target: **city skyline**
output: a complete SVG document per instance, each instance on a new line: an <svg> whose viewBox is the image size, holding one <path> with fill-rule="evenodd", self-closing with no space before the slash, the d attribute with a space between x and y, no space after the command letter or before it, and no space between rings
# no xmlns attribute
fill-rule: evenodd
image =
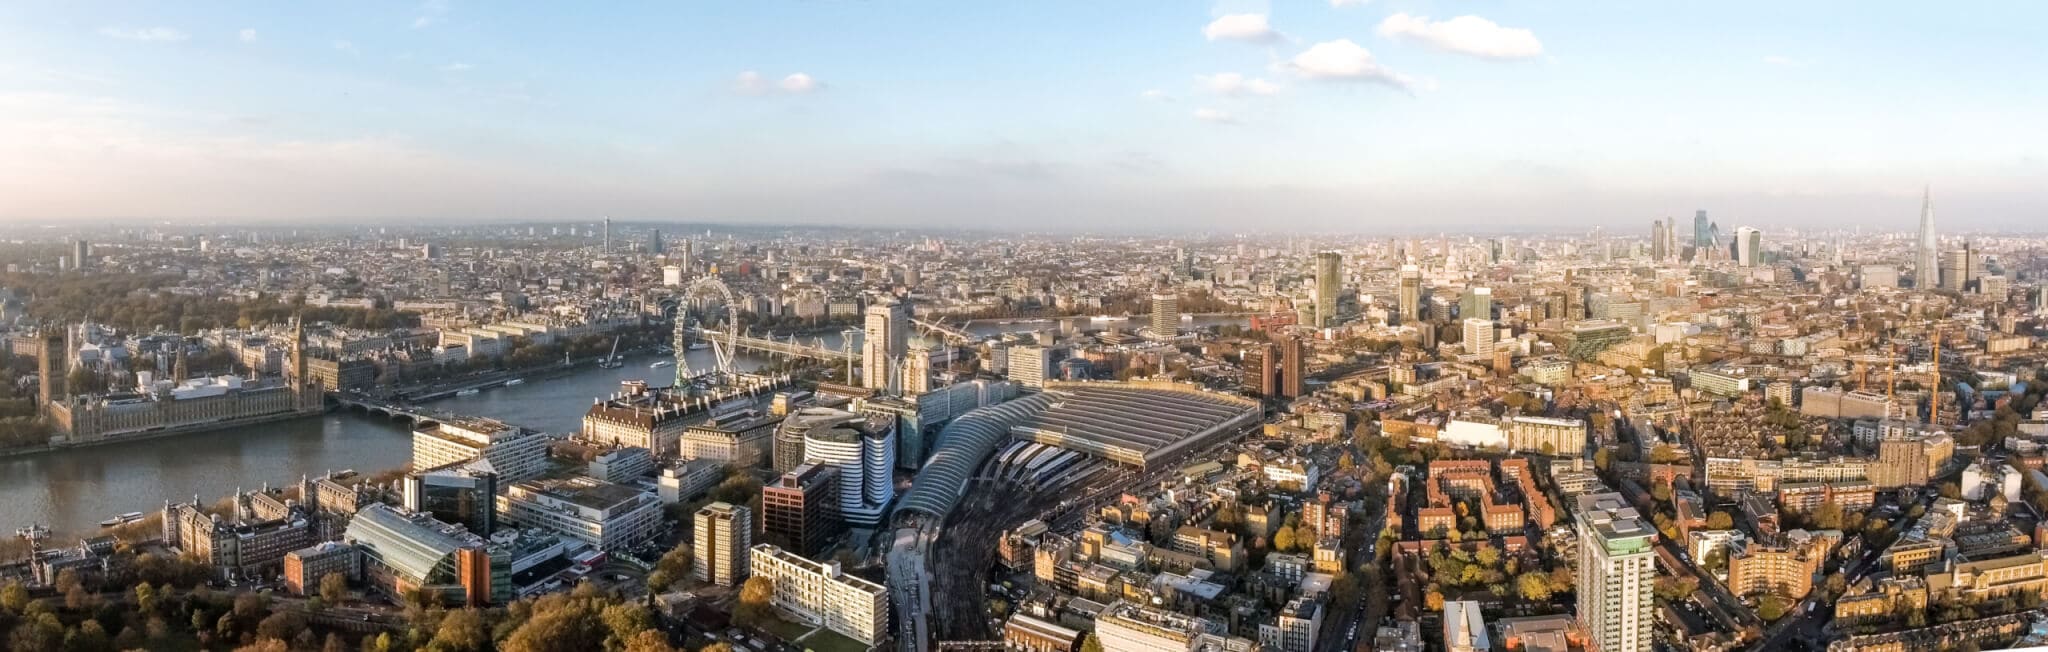
<svg viewBox="0 0 2048 652"><path fill-rule="evenodd" d="M2038 220L2047 131L2027 118L2047 104L2037 88L2007 82L2047 52L2026 31L2044 9L2019 3L1976 5L1968 12L1892 3L1879 7L1728 5L1671 9L1380 1L1115 6L1062 3L1019 7L786 3L628 8L597 14L448 2L378 4L342 11L290 7L201 8L93 3L0 7L0 190L11 198L0 220L75 224L96 221L466 223L596 219L1022 230L1408 232L1419 222L1434 230L1636 229L1704 207L1724 228L1914 230L1920 191L1930 183L1942 198L1945 232L2026 229Z"/></svg>

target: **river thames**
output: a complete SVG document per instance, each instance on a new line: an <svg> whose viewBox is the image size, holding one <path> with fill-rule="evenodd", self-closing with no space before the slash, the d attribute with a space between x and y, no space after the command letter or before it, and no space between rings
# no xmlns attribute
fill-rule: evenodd
<svg viewBox="0 0 2048 652"><path fill-rule="evenodd" d="M34 455L0 458L0 537L32 522L50 527L60 538L95 533L101 521L121 513L159 510L165 501L190 501L195 495L208 504L238 489L288 485L304 476L349 469L369 474L403 465L410 461L410 431L402 422L336 410L322 416L187 435L64 450ZM622 380L644 379L659 387L672 381L674 368L649 368L658 358L649 354L632 357L622 369L583 367L557 378L541 379L430 403L434 410L493 418L554 433L575 432L592 399L614 393ZM971 324L969 330L980 334L1056 327L1049 323L984 323ZM714 362L710 351L693 351L687 356L693 368L709 368ZM1192 327L1245 323L1242 318L1221 317L1193 319ZM743 355L735 363L744 370L757 366L761 359ZM838 335L825 336L827 346L838 347ZM1089 329L1086 317L1074 324Z"/></svg>

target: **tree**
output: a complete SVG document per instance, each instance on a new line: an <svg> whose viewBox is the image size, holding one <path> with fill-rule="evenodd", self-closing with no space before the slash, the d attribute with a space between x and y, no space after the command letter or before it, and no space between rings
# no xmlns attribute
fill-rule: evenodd
<svg viewBox="0 0 2048 652"><path fill-rule="evenodd" d="M1541 602L1549 600L1553 594L1550 585L1549 578L1542 573L1533 571L1520 575L1515 582L1518 594L1525 600L1533 602Z"/></svg>
<svg viewBox="0 0 2048 652"><path fill-rule="evenodd" d="M347 652L347 648L345 643L338 633L330 632L326 638L321 650L321 652Z"/></svg>
<svg viewBox="0 0 2048 652"><path fill-rule="evenodd" d="M745 581L740 592L738 605L734 611L734 619L744 624L762 623L773 617L771 605L774 593L774 584L772 579L761 576L754 576Z"/></svg>
<svg viewBox="0 0 2048 652"><path fill-rule="evenodd" d="M467 608L449 612L442 618L434 636L425 649L429 652L483 652L489 649L491 639L481 611L473 608Z"/></svg>
<svg viewBox="0 0 2048 652"><path fill-rule="evenodd" d="M156 589L146 581L137 585L134 589L135 598L139 611L145 614L155 613L160 605Z"/></svg>
<svg viewBox="0 0 2048 652"><path fill-rule="evenodd" d="M734 652L734 648L729 643L721 641L715 642L698 649L698 652ZM1100 652L1099 646L1095 652Z"/></svg>
<svg viewBox="0 0 2048 652"><path fill-rule="evenodd" d="M17 582L8 582L4 587L0 587L0 607L17 615L23 613L30 601L30 594L26 588Z"/></svg>
<svg viewBox="0 0 2048 652"><path fill-rule="evenodd" d="M1766 621L1775 621L1784 616L1789 605L1785 599L1775 595L1768 595L1760 599L1756 615Z"/></svg>
<svg viewBox="0 0 2048 652"><path fill-rule="evenodd" d="M1274 545L1274 550L1280 552L1288 552L1292 550L1296 547L1296 536L1294 528L1283 526L1275 533L1273 541Z"/></svg>
<svg viewBox="0 0 2048 652"><path fill-rule="evenodd" d="M1600 471L1604 472L1609 470L1611 463L1611 454L1607 449L1603 448L1596 451L1594 455L1594 460L1596 468Z"/></svg>
<svg viewBox="0 0 2048 652"><path fill-rule="evenodd" d="M1438 590L1432 589L1425 594L1425 606L1432 611L1442 611L1445 599L1445 596Z"/></svg>
<svg viewBox="0 0 2048 652"><path fill-rule="evenodd" d="M652 616L647 609L637 604L614 604L604 608L600 615L610 633L609 641L615 644L613 649L622 648L643 632L651 631L654 625Z"/></svg>
<svg viewBox="0 0 2048 652"><path fill-rule="evenodd" d="M1081 652L1103 652L1103 647L1097 635L1091 632L1085 638L1081 647Z"/></svg>
<svg viewBox="0 0 2048 652"><path fill-rule="evenodd" d="M506 638L500 649L504 652L590 652L603 649L609 632L594 606L597 601L554 595L536 602L532 609L532 615Z"/></svg>
<svg viewBox="0 0 2048 652"><path fill-rule="evenodd" d="M638 633L625 647L623 652L677 652L677 648L671 645L665 636L657 630L649 630Z"/></svg>
<svg viewBox="0 0 2048 652"><path fill-rule="evenodd" d="M322 576L319 583L319 596L329 604L340 604L346 600L348 596L347 578L340 573L329 573Z"/></svg>
<svg viewBox="0 0 2048 652"><path fill-rule="evenodd" d="M267 616L258 624L256 631L259 638L280 641L290 641L306 629L306 623L302 616L294 612L288 611L281 611Z"/></svg>
<svg viewBox="0 0 2048 652"><path fill-rule="evenodd" d="M1717 511L1710 514L1707 520L1707 528L1713 530L1724 530L1733 528L1734 525L1732 516L1726 512Z"/></svg>

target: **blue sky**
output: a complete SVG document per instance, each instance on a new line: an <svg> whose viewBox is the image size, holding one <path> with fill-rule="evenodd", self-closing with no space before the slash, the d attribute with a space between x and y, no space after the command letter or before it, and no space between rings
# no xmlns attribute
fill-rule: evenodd
<svg viewBox="0 0 2048 652"><path fill-rule="evenodd" d="M608 2L588 11L557 3L426 3L17 2L0 7L0 219L452 220L641 219L1182 230L1347 230L1628 227L1705 207L1731 225L1913 227L1921 185L1932 183L1946 226L2019 229L2041 222L2048 195L2045 3L1401 1L1145 2Z"/></svg>

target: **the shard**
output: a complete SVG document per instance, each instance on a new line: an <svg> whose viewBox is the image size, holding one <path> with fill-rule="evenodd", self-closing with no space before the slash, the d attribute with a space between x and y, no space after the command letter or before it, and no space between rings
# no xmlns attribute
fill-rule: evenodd
<svg viewBox="0 0 2048 652"><path fill-rule="evenodd" d="M1931 203L1931 187L1923 190L1923 206L1920 219L1916 257L1916 274L1920 280L1916 282L1918 287L1929 288L1936 286L1939 273L1938 247L1934 224L1934 216Z"/></svg>

